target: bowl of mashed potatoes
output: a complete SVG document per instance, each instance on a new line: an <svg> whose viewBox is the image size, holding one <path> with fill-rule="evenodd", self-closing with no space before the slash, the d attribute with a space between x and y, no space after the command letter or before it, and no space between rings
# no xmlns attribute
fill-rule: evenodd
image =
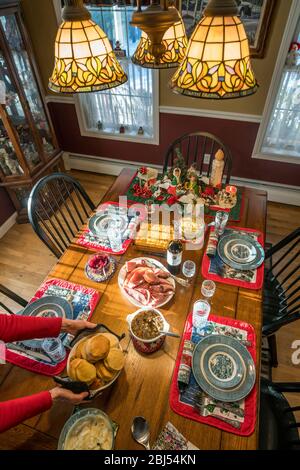
<svg viewBox="0 0 300 470"><path fill-rule="evenodd" d="M98 450L112 450L114 447L114 431L112 422L106 414L100 410L95 408L86 408L88 409L83 409L71 416L64 426L59 439L58 450L89 450L93 451Z"/></svg>

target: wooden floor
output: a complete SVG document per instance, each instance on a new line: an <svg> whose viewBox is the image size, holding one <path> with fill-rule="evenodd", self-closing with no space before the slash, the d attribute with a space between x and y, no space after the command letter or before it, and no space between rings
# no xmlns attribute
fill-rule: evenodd
<svg viewBox="0 0 300 470"><path fill-rule="evenodd" d="M29 300L50 270L56 264L56 259L34 233L30 225L15 225L0 241L0 282L26 299ZM296 340L300 340L300 321L282 329L278 334L279 362L279 368L273 371L273 381L300 381L300 366L294 366L291 361L292 352L291 345ZM274 244L300 225L300 207L274 203L268 203L267 241ZM70 173L81 182L96 205L116 178L116 177L76 171ZM289 396L291 404L300 406L300 396Z"/></svg>

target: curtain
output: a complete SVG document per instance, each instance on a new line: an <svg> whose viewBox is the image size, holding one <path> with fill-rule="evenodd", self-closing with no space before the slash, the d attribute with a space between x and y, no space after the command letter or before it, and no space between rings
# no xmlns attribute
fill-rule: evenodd
<svg viewBox="0 0 300 470"><path fill-rule="evenodd" d="M300 157L300 50L298 60L294 65L287 61L283 71L282 79L280 85L271 118L268 126L263 145L263 153L269 153L274 154ZM300 42L300 19L294 37L294 42Z"/></svg>

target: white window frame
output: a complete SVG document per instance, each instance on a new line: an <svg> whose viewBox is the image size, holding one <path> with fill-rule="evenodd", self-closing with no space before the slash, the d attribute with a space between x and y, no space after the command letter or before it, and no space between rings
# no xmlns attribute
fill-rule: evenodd
<svg viewBox="0 0 300 470"><path fill-rule="evenodd" d="M284 68L288 52L293 38L300 14L300 0L293 0L280 49L279 52L275 68L262 118L262 122L259 129L253 152L252 158L289 163L300 164L300 157L295 157L286 155L263 153L262 149L265 136L271 117L281 82Z"/></svg>
<svg viewBox="0 0 300 470"><path fill-rule="evenodd" d="M81 135L87 137L91 137L95 138L122 141L155 145L159 145L159 73L157 70L153 70L153 97L152 95L153 103L153 137L148 137L144 135L138 135L134 136L130 135L105 132L97 130L88 130L87 125L85 118L80 102L80 97L75 93L74 98L77 116Z"/></svg>

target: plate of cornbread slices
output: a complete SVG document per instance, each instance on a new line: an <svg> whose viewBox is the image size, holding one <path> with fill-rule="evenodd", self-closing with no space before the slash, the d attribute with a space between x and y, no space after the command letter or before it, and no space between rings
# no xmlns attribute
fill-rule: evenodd
<svg viewBox="0 0 300 470"><path fill-rule="evenodd" d="M81 339L72 347L68 358L67 369L67 373L70 379L75 382L82 382L86 384L90 391L90 396L92 397L110 386L116 381L124 367L125 363L125 356L121 346L119 337L103 328L103 331L95 333Z"/></svg>

